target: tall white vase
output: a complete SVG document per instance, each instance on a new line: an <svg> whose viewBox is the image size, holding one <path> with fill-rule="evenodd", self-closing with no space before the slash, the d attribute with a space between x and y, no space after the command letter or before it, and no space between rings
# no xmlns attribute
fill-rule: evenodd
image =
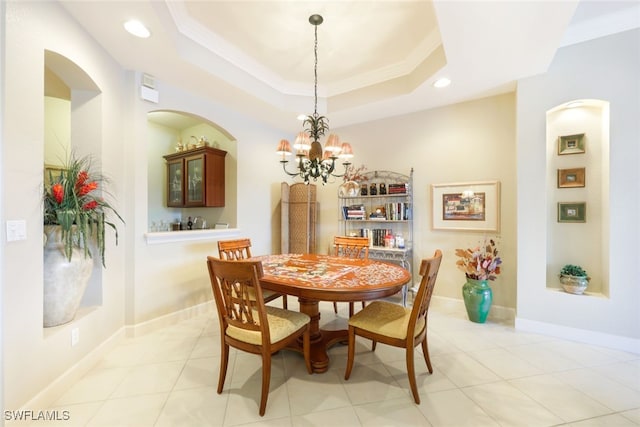
<svg viewBox="0 0 640 427"><path fill-rule="evenodd" d="M83 249L74 247L70 262L64 252L64 245L61 239L61 226L45 226L45 233L47 237L44 247L43 284L44 285L43 320L44 327L52 327L67 323L73 320L80 305L82 297L85 291L93 269L93 259L85 256Z"/></svg>

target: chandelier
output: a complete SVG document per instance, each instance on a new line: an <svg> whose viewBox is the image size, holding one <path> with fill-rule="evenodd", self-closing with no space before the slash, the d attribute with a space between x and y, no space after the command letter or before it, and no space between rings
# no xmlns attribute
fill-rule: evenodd
<svg viewBox="0 0 640 427"><path fill-rule="evenodd" d="M340 143L339 137L334 134L330 134L325 144L324 153L319 139L329 130L328 119L324 116L320 116L317 111L317 66L318 60L317 49L318 45L317 28L323 21L322 15L314 14L309 17L309 21L314 27L315 40L314 45L314 78L314 113L306 117L303 122L304 131L299 132L294 142L296 153L297 172L291 172L287 171L288 157L293 154L289 141L285 139L281 140L276 153L282 155L281 163L286 174L293 177L299 176L308 185L311 180L316 181L321 178L323 186L329 177L344 177L354 152L348 142ZM334 173L337 159L342 159L345 172L341 176Z"/></svg>

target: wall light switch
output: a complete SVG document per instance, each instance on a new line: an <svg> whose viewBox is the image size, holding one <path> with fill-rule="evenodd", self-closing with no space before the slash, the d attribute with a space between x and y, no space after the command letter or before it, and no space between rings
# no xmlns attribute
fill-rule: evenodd
<svg viewBox="0 0 640 427"><path fill-rule="evenodd" d="M26 220L8 220L6 223L7 242L11 241L26 240L27 236L26 235Z"/></svg>

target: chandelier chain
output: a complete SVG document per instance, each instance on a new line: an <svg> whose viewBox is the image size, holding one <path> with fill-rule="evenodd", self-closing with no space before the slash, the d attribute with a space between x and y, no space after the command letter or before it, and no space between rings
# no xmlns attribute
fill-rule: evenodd
<svg viewBox="0 0 640 427"><path fill-rule="evenodd" d="M318 59L318 38L317 34L318 30L318 25L314 25L314 84L314 111L313 115L316 119L318 116L317 110L318 86L318 75L317 71Z"/></svg>

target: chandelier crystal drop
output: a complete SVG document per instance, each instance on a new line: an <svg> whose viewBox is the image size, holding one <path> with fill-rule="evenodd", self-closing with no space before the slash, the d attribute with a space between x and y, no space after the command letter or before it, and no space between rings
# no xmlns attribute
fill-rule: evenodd
<svg viewBox="0 0 640 427"><path fill-rule="evenodd" d="M322 15L314 14L309 17L309 21L314 27L314 112L303 120L303 131L299 132L295 138L293 147L296 151L296 172L290 172L286 169L288 162L287 157L293 154L290 142L284 138L279 143L276 153L282 156L280 162L286 174L293 177L299 177L308 185L311 179L316 182L320 178L323 185L327 183L328 177L344 177L354 153L351 146L348 142L340 143L339 137L333 133L329 135L325 144L324 152L319 140L329 131L328 118L317 113L317 98L318 82L317 75L318 53L318 42L317 31L318 27L323 21ZM334 173L337 159L342 159L345 173L339 175Z"/></svg>

